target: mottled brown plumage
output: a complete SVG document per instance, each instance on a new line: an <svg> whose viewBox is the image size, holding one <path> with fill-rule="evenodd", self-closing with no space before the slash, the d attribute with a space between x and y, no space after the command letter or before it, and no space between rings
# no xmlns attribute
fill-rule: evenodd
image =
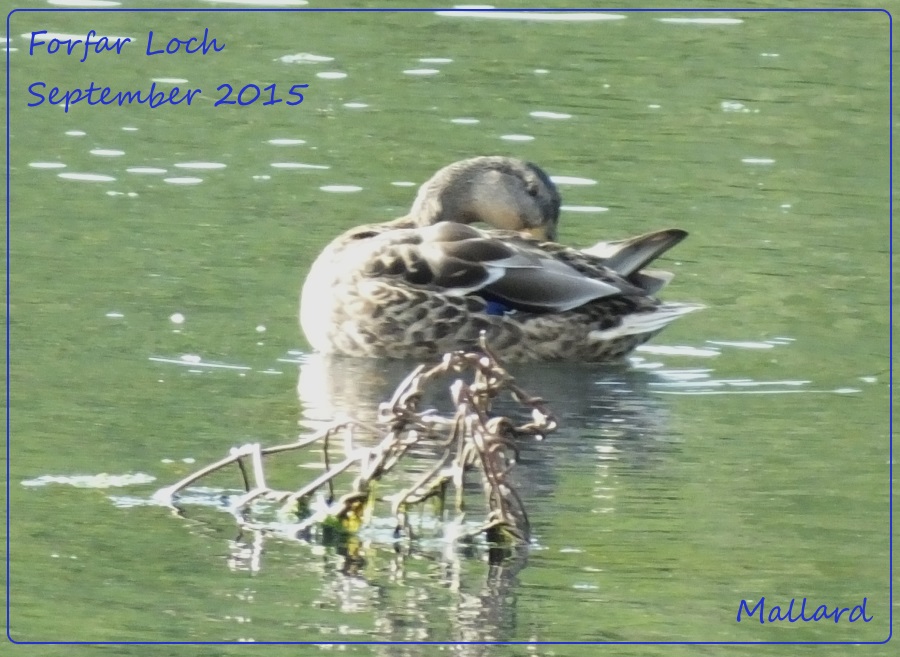
<svg viewBox="0 0 900 657"><path fill-rule="evenodd" d="M451 350L474 348L481 330L486 332L489 344L503 358L510 361L572 360L601 361L622 357L678 317L701 307L693 304L662 303L652 296L672 278L670 274L643 268L686 236L686 232L670 228L620 242L602 243L583 252L554 242L561 199L549 176L533 164L507 157L479 157L450 164L422 185L409 214L393 221L357 227L336 238L315 261L302 290L300 320L307 338L316 350L359 356L398 358L428 358ZM468 224L486 222L492 229L478 229Z"/></svg>

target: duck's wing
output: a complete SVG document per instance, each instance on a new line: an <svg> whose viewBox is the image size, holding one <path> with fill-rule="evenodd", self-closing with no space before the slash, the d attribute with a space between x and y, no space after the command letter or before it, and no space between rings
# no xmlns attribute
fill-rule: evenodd
<svg viewBox="0 0 900 657"><path fill-rule="evenodd" d="M369 268L369 275L397 277L414 286L424 287L452 296L472 294L500 303L508 308L536 312L561 312L575 308L596 299L623 294L645 296L647 292L610 269L605 269L598 275L588 276L541 250L536 242L504 235L501 239L469 226L452 223L440 223L405 235L401 243L394 243L381 252L374 267Z"/></svg>

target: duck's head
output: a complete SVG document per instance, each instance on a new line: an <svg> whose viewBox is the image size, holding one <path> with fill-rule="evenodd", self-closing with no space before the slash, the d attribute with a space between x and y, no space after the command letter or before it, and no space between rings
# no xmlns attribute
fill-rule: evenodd
<svg viewBox="0 0 900 657"><path fill-rule="evenodd" d="M433 177L421 186L408 216L419 226L431 225L440 221L452 221L463 223L483 222L495 228L528 232L541 239L556 240L560 203L558 190L545 172L534 164L514 158L499 156L483 156L455 162L438 171Z"/></svg>

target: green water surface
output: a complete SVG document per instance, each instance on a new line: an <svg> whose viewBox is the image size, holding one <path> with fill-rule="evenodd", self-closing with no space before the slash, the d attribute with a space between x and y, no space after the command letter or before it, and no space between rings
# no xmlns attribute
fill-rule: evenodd
<svg viewBox="0 0 900 657"><path fill-rule="evenodd" d="M428 13L255 13L17 13L11 18L10 65L10 635L17 641L691 641L879 641L888 637L889 171L888 17L883 13L622 14L622 20L556 21L444 16ZM483 550L460 551L427 544L398 547L378 534L365 544L365 564L350 564L337 549L244 532L216 505L217 490L198 490L183 519L149 500L153 492L244 442L281 443L298 436L300 422L371 408L403 371L376 364L327 363L310 354L296 321L299 286L312 259L331 238L352 225L402 215L419 184L444 163L481 153L530 158L562 181L561 241L580 246L673 225L691 233L661 264L678 274L662 296L709 306L666 330L626 368L538 366L512 371L556 409L563 428L543 444L523 446L521 481L536 538L527 555L490 568ZM27 106L34 80L68 89L91 83L126 90L148 89L154 78L203 91L190 106ZM763 597L772 604L866 605L871 622L736 623L739 602ZM29 55L29 32L130 36L122 55ZM216 86L309 84L303 103L214 107ZM620 646L615 654L847 654L848 648ZM227 47L210 55L145 56L147 33L188 38L206 29ZM570 655L600 648L464 646L463 654ZM346 647L356 654L423 654L424 647ZM118 646L108 654L171 654L163 648ZM664 22L661 18L739 18L720 24ZM68 654L69 647L16 648L40 655ZM210 645L195 654L234 654L241 648ZM106 175L100 182L59 177L66 173ZM861 654L885 654L885 646L862 646ZM177 166L196 162L226 165L202 169ZM189 1L191 7L234 7Z"/></svg>

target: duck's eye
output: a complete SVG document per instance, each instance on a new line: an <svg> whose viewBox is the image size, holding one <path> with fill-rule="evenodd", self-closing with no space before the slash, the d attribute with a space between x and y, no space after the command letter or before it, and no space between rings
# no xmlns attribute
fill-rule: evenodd
<svg viewBox="0 0 900 657"><path fill-rule="evenodd" d="M528 186L527 191L528 195L532 197L536 197L538 194L538 190L537 186Z"/></svg>

